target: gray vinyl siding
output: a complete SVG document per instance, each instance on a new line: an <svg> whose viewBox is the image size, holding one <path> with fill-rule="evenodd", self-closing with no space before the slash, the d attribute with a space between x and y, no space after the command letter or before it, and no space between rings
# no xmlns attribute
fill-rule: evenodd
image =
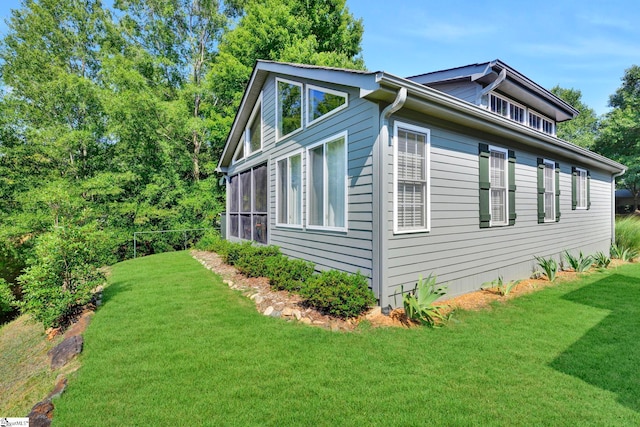
<svg viewBox="0 0 640 427"><path fill-rule="evenodd" d="M465 81L461 82L434 84L429 84L428 86L471 103L476 105L476 100L482 89L481 85L473 82Z"/></svg>
<svg viewBox="0 0 640 427"><path fill-rule="evenodd" d="M275 83L276 75L271 75L265 82L262 95L263 125L263 152L242 162L238 162L230 168L229 175L233 175L249 166L268 162L269 190L269 220L268 243L279 246L284 255L315 262L317 269L336 269L353 273L359 271L370 279L372 275L373 243L373 148L378 129L378 105L359 98L359 89L343 87L324 82L306 81L289 76L280 76L285 79L349 93L347 108L307 127L306 122L306 85L304 89L303 130L277 142L275 140ZM307 216L306 202L307 184L307 147L347 130L348 172L348 196L347 219L348 230L344 232L276 226L276 164L278 159L302 150L303 203L302 212L304 226Z"/></svg>
<svg viewBox="0 0 640 427"><path fill-rule="evenodd" d="M591 210L571 210L571 167L580 165L541 153L528 152L503 140L480 134L469 135L462 129L418 115L410 114L395 118L400 121L425 127L431 130L431 231L427 233L393 234L393 166L392 149L387 149L385 156L385 185L389 194L383 230L387 239L387 269L382 304L401 305L401 298L397 295L403 286L405 291L412 288L420 275L436 274L440 283L449 283L449 295L454 296L478 289L483 282L494 280L501 276L506 280L528 278L536 268L534 256L555 257L558 261L561 252L566 250L591 254L597 251L608 253L611 237L611 175L591 169ZM516 208L517 216L516 225L479 229L478 166L478 146L480 142L514 150L516 154ZM537 157L547 158L560 163L560 221L542 224L537 223Z"/></svg>

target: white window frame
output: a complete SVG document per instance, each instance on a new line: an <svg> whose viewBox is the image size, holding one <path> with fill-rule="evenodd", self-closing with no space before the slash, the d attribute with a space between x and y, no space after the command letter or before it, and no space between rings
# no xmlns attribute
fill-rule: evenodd
<svg viewBox="0 0 640 427"><path fill-rule="evenodd" d="M587 178L588 174L586 169L576 167L576 195L576 210L587 210L588 208L587 203L588 205ZM580 204L580 192L579 188L584 192L584 196L583 205Z"/></svg>
<svg viewBox="0 0 640 427"><path fill-rule="evenodd" d="M302 83L295 81L276 77L275 82L275 126L276 142L283 140L303 130L304 126L304 111L305 105L304 86ZM300 89L300 100L301 104L300 113L300 127L294 130L289 133L284 135L280 135L279 108L280 99L279 98L279 90L278 86L280 82L292 85L298 86Z"/></svg>
<svg viewBox="0 0 640 427"><path fill-rule="evenodd" d="M554 160L542 159L545 166L545 170L543 174L543 183L545 186L545 191L543 201L545 216L544 222L556 222L556 208L557 210L556 201L556 186L555 182L556 164ZM552 179L551 192L546 187L546 171L547 165L551 166L552 175ZM546 197L548 193L552 193L552 215L550 215L550 218L547 218L547 206Z"/></svg>
<svg viewBox="0 0 640 427"><path fill-rule="evenodd" d="M348 232L349 211L348 200L348 171L349 167L348 162L348 130L342 132L311 145L306 148L305 169L306 167L306 186L305 205L306 217L304 222L307 229L312 230L323 230L343 232ZM344 139L344 160L345 164L344 191L344 215L345 227L336 227L324 225L315 225L310 224L310 200L312 180L310 163L311 159L310 151L321 145L324 145L342 138ZM326 158L326 147L323 152L323 176L324 180L323 185L323 224L327 223L326 222L328 203L328 174Z"/></svg>
<svg viewBox="0 0 640 427"><path fill-rule="evenodd" d="M556 135L556 122L534 110L528 108L521 104L494 92L490 92L488 98L487 109L493 113L517 123L519 123L532 129L535 129L543 133L554 136ZM507 114L502 114L491 109L491 96L499 99L507 104L506 110ZM518 121L511 117L511 106L514 105L524 110L524 119L522 122ZM540 125L536 127L530 125L530 116L534 116L539 119ZM551 132L544 131L544 122L547 122L551 128Z"/></svg>
<svg viewBox="0 0 640 427"><path fill-rule="evenodd" d="M394 125L393 144L393 220L394 234L399 234L422 233L430 231L431 217L430 174L431 170L430 166L431 154L430 129L402 122L395 121ZM425 150L425 198L425 227L420 229L404 229L399 227L398 214L398 145L398 130L401 129L426 135Z"/></svg>
<svg viewBox="0 0 640 427"><path fill-rule="evenodd" d="M489 207L491 215L490 227L501 226L509 226L509 161L508 150L501 147L489 145L489 174L488 181L491 181L492 166L491 157L491 152L499 152L504 154L505 157L504 166L505 185L504 190L504 221L500 222L494 221L492 213L493 211L493 185L491 185L489 192Z"/></svg>
<svg viewBox="0 0 640 427"><path fill-rule="evenodd" d="M288 222L285 223L279 222L280 215L279 208L279 184L280 180L279 173L279 163L286 160L288 173L287 178L287 187L289 190L291 181L290 166L290 158L299 155L301 163L300 178L301 184L301 191L304 191L304 185L302 181L304 174L303 168L304 162L304 150L301 149L276 159L275 163L276 167L276 181L275 179L276 187L275 196L276 210L276 226L281 227L285 227L301 229L304 227L304 213L303 209L304 201L304 196L302 193L300 196L299 206L301 218L300 219L300 224L292 224ZM289 197L287 197L287 215L290 209L289 202Z"/></svg>
<svg viewBox="0 0 640 427"><path fill-rule="evenodd" d="M245 158L249 157L253 155L262 151L264 144L264 137L263 124L264 126L262 103L262 91L257 101L247 122L243 136ZM260 148L254 151L250 151L251 146L250 141L250 128L256 118L257 113L260 108Z"/></svg>
<svg viewBox="0 0 640 427"><path fill-rule="evenodd" d="M305 94L306 92L306 125L310 126L329 117L334 114L348 107L349 98L348 93L335 90L315 85L307 84ZM311 116L311 100L310 91L315 90L341 97L345 98L345 103L331 111L315 119L311 119L310 114Z"/></svg>

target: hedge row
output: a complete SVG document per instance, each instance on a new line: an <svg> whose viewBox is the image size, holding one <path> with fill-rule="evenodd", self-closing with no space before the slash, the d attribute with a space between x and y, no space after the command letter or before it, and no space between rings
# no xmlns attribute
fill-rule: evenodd
<svg viewBox="0 0 640 427"><path fill-rule="evenodd" d="M250 242L236 243L230 242L213 233L209 233L203 237L197 245L198 249L213 251L219 254L225 263L235 266L241 273L249 277L268 277L271 288L297 293L303 297L306 304L326 314L341 318L355 317L361 314L376 303L376 299L365 278L360 272L355 275L333 270L314 273L315 264L297 259L290 259L282 254L277 246L256 246Z"/></svg>

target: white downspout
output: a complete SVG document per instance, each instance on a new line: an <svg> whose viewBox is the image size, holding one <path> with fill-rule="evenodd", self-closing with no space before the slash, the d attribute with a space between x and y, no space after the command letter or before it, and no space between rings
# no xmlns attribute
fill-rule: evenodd
<svg viewBox="0 0 640 427"><path fill-rule="evenodd" d="M378 279L378 292L380 304L384 313L388 315L389 309L389 304L383 305L383 286L387 263L387 257L386 214L386 210L388 195L385 191L385 167L386 163L385 158L386 149L391 145L391 139L389 136L389 119L391 115L399 110L404 106L407 96L407 89L403 87L398 90L395 100L393 103L383 109L380 115L380 125L378 155L379 166L378 181L378 189L380 196L378 205L379 215L379 233L378 250L379 254Z"/></svg>
<svg viewBox="0 0 640 427"><path fill-rule="evenodd" d="M612 245L616 243L615 228L616 206L615 192L616 188L616 178L622 176L627 170L623 170L622 172L612 175L611 191L612 201L612 206L611 229L611 243Z"/></svg>
<svg viewBox="0 0 640 427"><path fill-rule="evenodd" d="M482 97L487 94L492 90L494 89L506 79L506 68L504 68L499 74L497 79L493 81L493 82L482 90L478 95L476 99L476 105L480 105Z"/></svg>

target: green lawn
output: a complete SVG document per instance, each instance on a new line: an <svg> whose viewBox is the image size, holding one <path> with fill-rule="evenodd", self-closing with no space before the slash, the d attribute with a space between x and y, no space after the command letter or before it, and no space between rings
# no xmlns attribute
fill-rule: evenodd
<svg viewBox="0 0 640 427"><path fill-rule="evenodd" d="M141 425L275 425L342 426L351 425L640 425L640 265L630 265L591 275L579 282L555 286L479 313L459 313L455 322L441 329L366 329L351 333L336 333L259 315L248 300L221 283L219 279L184 252L147 257L115 265L104 303L85 334L85 350L81 358L82 368L70 381L67 391L56 403L54 425Z"/></svg>

